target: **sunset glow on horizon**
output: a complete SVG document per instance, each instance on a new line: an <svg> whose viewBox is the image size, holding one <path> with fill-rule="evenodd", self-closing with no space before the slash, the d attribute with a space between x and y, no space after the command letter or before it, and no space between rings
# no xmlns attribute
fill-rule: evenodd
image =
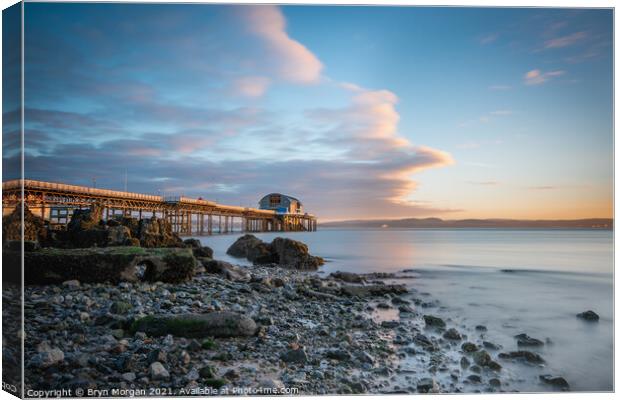
<svg viewBox="0 0 620 400"><path fill-rule="evenodd" d="M298 197L320 221L384 218L441 218L572 219L613 217L613 15L610 9L361 7L345 6L288 6L25 3L25 178L89 186L95 180L100 188L122 189L126 170L129 191L143 193L170 193L210 199L225 204L255 207L262 195L277 191ZM19 157L5 134L19 124L17 105L5 104L4 162L17 162Z"/></svg>

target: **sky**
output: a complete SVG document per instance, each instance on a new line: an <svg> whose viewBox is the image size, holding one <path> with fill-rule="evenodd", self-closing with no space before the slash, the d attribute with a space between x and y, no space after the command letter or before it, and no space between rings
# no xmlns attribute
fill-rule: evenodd
<svg viewBox="0 0 620 400"><path fill-rule="evenodd" d="M255 206L264 193L281 192L298 197L319 220L420 217L471 218L565 219L613 216L613 156L612 11L602 9L361 7L345 6L303 6L25 3L25 178L123 190L126 173L128 191L201 197L232 205ZM16 124L5 123L4 162L17 157ZM18 109L5 106L6 121L17 121Z"/></svg>

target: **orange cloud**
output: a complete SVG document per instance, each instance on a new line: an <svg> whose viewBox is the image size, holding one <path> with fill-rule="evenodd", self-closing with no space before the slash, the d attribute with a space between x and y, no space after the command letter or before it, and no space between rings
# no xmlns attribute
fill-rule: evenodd
<svg viewBox="0 0 620 400"><path fill-rule="evenodd" d="M561 76L561 75L565 74L565 71L559 70L554 71L544 72L538 69L535 69L530 71L525 74L524 79L526 85L538 85L542 84L555 77Z"/></svg>
<svg viewBox="0 0 620 400"><path fill-rule="evenodd" d="M243 96L252 98L259 97L263 95L267 89L270 83L270 79L266 77L258 76L245 76L247 77L242 77L235 80L234 83L235 92Z"/></svg>

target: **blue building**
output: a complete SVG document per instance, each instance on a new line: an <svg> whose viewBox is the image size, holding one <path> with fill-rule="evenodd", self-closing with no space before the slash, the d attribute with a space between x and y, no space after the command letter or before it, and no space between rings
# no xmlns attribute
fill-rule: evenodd
<svg viewBox="0 0 620 400"><path fill-rule="evenodd" d="M279 193L272 193L263 197L259 202L259 209L270 210L276 211L279 214L304 214L303 205L297 198L283 194Z"/></svg>

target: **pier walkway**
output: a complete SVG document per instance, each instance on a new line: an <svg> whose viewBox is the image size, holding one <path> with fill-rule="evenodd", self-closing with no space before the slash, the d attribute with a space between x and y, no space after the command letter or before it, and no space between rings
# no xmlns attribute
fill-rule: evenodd
<svg viewBox="0 0 620 400"><path fill-rule="evenodd" d="M309 214L278 213L272 210L224 205L211 201L180 196L172 198L161 196L110 190L32 180L10 180L2 183L3 215L10 212L21 202L23 189L23 197L31 212L42 217L55 228L68 224L74 209L86 208L95 203L100 204L104 207L104 218L110 218L117 215L132 216L140 219L154 216L169 220L175 232L185 236L198 235L210 235L216 233L285 231L316 231L317 225L316 216Z"/></svg>

